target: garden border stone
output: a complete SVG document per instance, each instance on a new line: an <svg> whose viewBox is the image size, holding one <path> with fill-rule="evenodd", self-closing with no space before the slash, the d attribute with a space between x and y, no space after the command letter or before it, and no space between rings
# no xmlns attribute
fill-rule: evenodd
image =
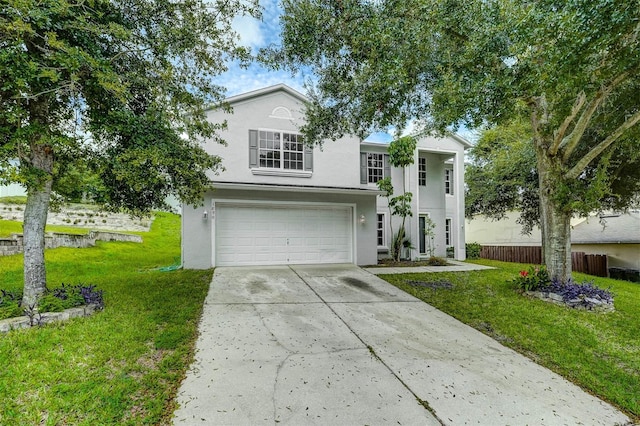
<svg viewBox="0 0 640 426"><path fill-rule="evenodd" d="M562 296L555 293L535 291L525 291L525 294L557 305L571 307L569 308L598 312L611 312L615 311L613 300L610 302L592 298L578 298L567 301L564 301Z"/></svg>
<svg viewBox="0 0 640 426"><path fill-rule="evenodd" d="M60 312L56 312L38 313L32 322L30 318L26 316L14 317L0 320L0 332L7 332L14 330L28 328L55 322L65 321L73 318L88 317L101 310L95 303L78 307L70 308Z"/></svg>

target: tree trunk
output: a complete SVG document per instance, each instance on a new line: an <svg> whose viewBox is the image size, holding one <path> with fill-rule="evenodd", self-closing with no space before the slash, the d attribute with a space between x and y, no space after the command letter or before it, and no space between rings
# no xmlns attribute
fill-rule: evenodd
<svg viewBox="0 0 640 426"><path fill-rule="evenodd" d="M24 307L37 305L38 297L46 290L46 275L44 254L45 246L45 241L44 237L52 185L53 151L51 147L46 145L31 145L31 165L41 177L38 183L28 189L27 203L25 209L23 226L24 238L24 287L22 305Z"/></svg>
<svg viewBox="0 0 640 426"><path fill-rule="evenodd" d="M545 149L537 149L539 180L539 192L540 204L543 262L546 267L550 277L566 282L571 276L571 252L570 225L571 213L562 206L556 195L557 189L562 186L561 165L556 157L549 156Z"/></svg>

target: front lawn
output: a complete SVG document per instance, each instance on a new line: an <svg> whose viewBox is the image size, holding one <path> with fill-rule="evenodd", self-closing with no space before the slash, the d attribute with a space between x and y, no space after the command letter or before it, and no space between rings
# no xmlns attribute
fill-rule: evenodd
<svg viewBox="0 0 640 426"><path fill-rule="evenodd" d="M499 269L467 272L381 275L383 279L490 336L567 378L589 392L615 405L636 420L640 420L640 285L624 281L573 274L577 281L592 280L601 288L611 288L615 295L615 313L598 314L571 309L519 295L510 283L526 265L484 260L476 263L497 267ZM422 286L408 284L407 281L420 281L427 284ZM450 282L454 286L442 285L443 281Z"/></svg>
<svg viewBox="0 0 640 426"><path fill-rule="evenodd" d="M98 242L96 247L79 249L61 248L46 251L48 279L49 285L88 283L104 290L105 310L90 317L38 328L14 331L0 336L0 424L40 424L47 425L70 424L102 425L115 424L168 424L173 410L173 398L191 359L199 319L213 271L184 271L162 272L156 268L173 264L180 255L180 219L177 215L158 213L150 232L141 234L145 243ZM1 289L22 288L22 255L0 257Z"/></svg>
<svg viewBox="0 0 640 426"><path fill-rule="evenodd" d="M20 222L5 220L0 219L0 238L9 238L13 233L19 234L23 234L23 229L22 222ZM45 229L46 232L56 232L74 234L88 234L90 230L89 228L85 228L70 226L51 225L47 225Z"/></svg>

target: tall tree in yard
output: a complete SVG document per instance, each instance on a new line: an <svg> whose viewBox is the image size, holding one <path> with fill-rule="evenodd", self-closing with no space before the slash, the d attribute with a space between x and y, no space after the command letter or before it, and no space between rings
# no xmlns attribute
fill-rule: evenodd
<svg viewBox="0 0 640 426"><path fill-rule="evenodd" d="M410 119L416 118L425 124L425 129L441 132L465 124L471 127L504 123L525 118L531 125L531 144L538 176L538 194L544 245L544 261L551 275L566 281L571 275L570 240L570 217L575 210L577 189L588 182L600 185L603 197L608 187L606 172L621 146L635 156L640 149L640 77L640 1L594 1L440 0L367 1L363 0L284 0L283 45L271 53L273 61L294 68L304 65L312 67L319 79L310 92L311 103L308 107L307 140L333 139L347 132L362 135L372 130L394 125L401 127Z"/></svg>
<svg viewBox="0 0 640 426"><path fill-rule="evenodd" d="M239 46L230 22L237 14L259 15L257 0L231 0L223 2L187 1L101 0L76 1L62 0L3 0L0 10L0 181L24 183L28 193L24 219L24 304L33 305L46 286L44 254L44 230L53 186L78 165L87 166L98 177L104 191L101 195L108 208L143 214L162 205L167 195L174 194L185 202L197 203L208 183L205 170L219 167L219 159L209 155L194 141L206 137L217 138L216 133L224 124L207 123L204 112L207 105L222 104L223 89L213 83L213 77L226 70L225 64L231 59L248 60L248 52Z"/></svg>

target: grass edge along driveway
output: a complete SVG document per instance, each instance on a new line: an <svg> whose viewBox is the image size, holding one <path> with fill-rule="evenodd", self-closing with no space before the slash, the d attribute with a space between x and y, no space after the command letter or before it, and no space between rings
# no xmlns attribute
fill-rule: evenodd
<svg viewBox="0 0 640 426"><path fill-rule="evenodd" d="M532 359L536 362L556 372L591 393L613 404L637 422L640 420L640 322L640 284L575 273L574 277L578 282L589 280L603 288L611 288L615 295L615 312L599 314L570 309L539 300L526 297L516 292L509 281L529 265L483 260L473 262L496 267L496 270L444 273L428 273L393 275L379 275L385 280ZM454 288L438 285L423 287L408 284L410 280L430 283L444 281L452 283Z"/></svg>
<svg viewBox="0 0 640 426"><path fill-rule="evenodd" d="M156 268L173 264L180 255L180 217L172 214L158 213L149 233L141 233L144 243L100 242L94 247L81 249L61 248L45 251L49 287L65 283L93 283L105 292L105 310L93 316L38 328L13 331L0 338L0 424L39 424L110 425L169 424L174 407L174 397L192 358L198 323L213 271L180 270L171 272L159 272ZM0 258L1 289L22 288L22 254Z"/></svg>

